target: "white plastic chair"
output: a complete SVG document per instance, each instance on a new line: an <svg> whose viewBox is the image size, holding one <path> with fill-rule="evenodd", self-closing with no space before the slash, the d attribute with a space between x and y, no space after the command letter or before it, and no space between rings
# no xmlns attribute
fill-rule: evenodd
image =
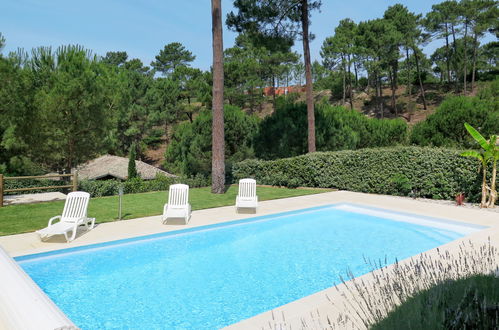
<svg viewBox="0 0 499 330"><path fill-rule="evenodd" d="M70 192L67 196L62 215L53 217L50 219L46 228L37 231L42 241L51 236L61 234L65 236L67 242L74 240L76 236L77 230L80 225L84 225L87 230L89 230L93 228L95 224L95 218L91 218L87 217L87 209L90 198L90 194L86 192ZM68 233L72 230L72 235L68 239ZM56 218L60 220L58 223L53 223Z"/></svg>
<svg viewBox="0 0 499 330"><path fill-rule="evenodd" d="M258 203L258 197L256 194L256 180L249 178L239 180L239 186L238 195L236 198L236 209L243 208L253 208L256 210Z"/></svg>
<svg viewBox="0 0 499 330"><path fill-rule="evenodd" d="M189 186L185 184L174 184L169 187L168 203L164 205L164 209L162 219L163 224L167 223L168 218L184 218L186 225L189 221L191 216L191 206L188 199L189 193Z"/></svg>

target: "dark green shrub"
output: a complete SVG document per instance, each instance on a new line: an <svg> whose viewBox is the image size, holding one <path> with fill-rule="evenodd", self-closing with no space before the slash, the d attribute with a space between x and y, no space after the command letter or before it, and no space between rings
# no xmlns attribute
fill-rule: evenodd
<svg viewBox="0 0 499 330"><path fill-rule="evenodd" d="M79 190L87 192L93 197L109 196L118 194L119 187L122 183L118 180L81 180L79 183Z"/></svg>
<svg viewBox="0 0 499 330"><path fill-rule="evenodd" d="M163 140L164 130L162 129L152 129L148 136L143 139L143 142L149 147L156 148L161 144Z"/></svg>
<svg viewBox="0 0 499 330"><path fill-rule="evenodd" d="M423 146L435 146L460 147L467 148L476 147L476 145L467 132L464 127L464 123L466 122L473 126L478 128L483 135L487 136L498 133L499 127L499 99L492 94L484 92L484 97L473 97L457 96L447 98L438 108L435 113L429 116L426 120L421 122L414 126L411 135L411 143Z"/></svg>
<svg viewBox="0 0 499 330"><path fill-rule="evenodd" d="M321 104L315 106L316 136L316 146L318 151L330 151L370 147L391 146L405 143L407 135L407 124L402 120L389 120L371 119L355 111L348 110L342 107L334 107L327 105ZM276 110L271 116L267 117L261 122L259 132L255 139L255 153L258 158L267 159L272 159L296 156L307 152L307 114L306 105L302 103L296 104L283 102L279 102Z"/></svg>
<svg viewBox="0 0 499 330"><path fill-rule="evenodd" d="M135 177L122 182L124 194L142 193L145 192L152 190L148 190L150 184L149 182L153 180L143 180L139 177Z"/></svg>
<svg viewBox="0 0 499 330"><path fill-rule="evenodd" d="M358 88L359 88L363 90L368 86L368 79L365 77L360 77L358 80Z"/></svg>
<svg viewBox="0 0 499 330"><path fill-rule="evenodd" d="M170 172L190 176L200 174L207 177L211 172L212 125L212 113L208 109L200 112L192 123L185 122L176 127L165 155L166 158L164 166ZM253 139L258 127L258 117L248 115L238 108L233 106L225 106L224 112L225 130L225 156L226 166L230 167L232 163L246 159L253 156Z"/></svg>
<svg viewBox="0 0 499 330"><path fill-rule="evenodd" d="M260 124L260 128L255 140L255 153L257 157L267 159L287 157L302 154L306 151L306 136L307 132L306 119L306 107L283 101L277 104L277 109L272 115L265 118Z"/></svg>
<svg viewBox="0 0 499 330"><path fill-rule="evenodd" d="M499 97L499 77L497 76L496 75L495 79L489 82L480 82L479 85L479 89L478 96L483 99L488 98L495 98Z"/></svg>
<svg viewBox="0 0 499 330"><path fill-rule="evenodd" d="M438 148L406 147L383 148L355 150L347 150L335 152L319 152L290 158L267 161L259 160L247 160L233 165L233 175L235 180L247 177L255 177L259 183L282 186L287 186L289 181L294 185L310 187L332 188L369 193L404 195L411 193L421 197L440 199L454 199L457 194L463 192L469 201L477 201L480 195L480 179L478 169L478 164L475 160L459 156L461 152L457 150Z"/></svg>
<svg viewBox="0 0 499 330"><path fill-rule="evenodd" d="M177 178L175 179L175 183L183 183L189 185L189 187L193 188L210 186L211 184L211 176L209 177L203 176L203 175L199 173L195 175L188 177L183 177Z"/></svg>
<svg viewBox="0 0 499 330"><path fill-rule="evenodd" d="M289 93L285 96L278 96L278 98L284 98L287 102L291 102L292 103L297 102L300 97L300 93L296 92L292 92L290 93Z"/></svg>

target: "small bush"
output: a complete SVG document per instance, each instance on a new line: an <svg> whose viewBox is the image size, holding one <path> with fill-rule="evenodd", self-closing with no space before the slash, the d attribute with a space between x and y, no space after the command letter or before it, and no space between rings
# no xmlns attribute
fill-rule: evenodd
<svg viewBox="0 0 499 330"><path fill-rule="evenodd" d="M79 190L87 192L93 197L109 196L118 194L118 189L121 183L119 180L81 180L79 183Z"/></svg>
<svg viewBox="0 0 499 330"><path fill-rule="evenodd" d="M358 85L360 89L364 90L368 85L368 79L365 77L360 77L358 81Z"/></svg>
<svg viewBox="0 0 499 330"><path fill-rule="evenodd" d="M175 183L183 183L188 185L193 188L210 186L211 184L211 177L206 177L199 173L193 176L177 178Z"/></svg>
<svg viewBox="0 0 499 330"><path fill-rule="evenodd" d="M280 186L303 186L310 187L331 188L370 193L401 195L411 194L421 197L452 200L458 193L463 192L469 201L478 201L480 194L480 176L476 160L460 156L460 151L451 149L412 147L392 147L355 150L348 150L333 152L320 152L289 158L268 161L258 160L248 160L234 164L233 171L234 181L246 177L255 177L259 183Z"/></svg>
<svg viewBox="0 0 499 330"><path fill-rule="evenodd" d="M142 179L138 177L134 177L123 182L123 190L125 194L141 193L149 191L154 191L151 186L151 181L155 181L153 180L142 180ZM164 189L160 189L158 190L162 190Z"/></svg>

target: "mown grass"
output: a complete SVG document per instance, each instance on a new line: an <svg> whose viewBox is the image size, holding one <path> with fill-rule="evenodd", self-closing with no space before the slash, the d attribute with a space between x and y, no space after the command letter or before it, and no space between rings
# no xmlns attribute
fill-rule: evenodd
<svg viewBox="0 0 499 330"><path fill-rule="evenodd" d="M0 236L29 232L45 227L50 217L61 214L65 201L55 201L42 203L14 205L0 208ZM168 193L164 191L123 195L122 218L127 219L158 215L162 214L163 207L167 200ZM237 186L230 186L225 194L212 194L209 187L190 189L189 200L194 210L234 205L237 192ZM115 221L118 217L118 196L110 196L108 197L92 198L89 204L88 215L96 218L96 223ZM314 194L329 191L325 189L293 189L270 187L257 187L257 193L260 201Z"/></svg>

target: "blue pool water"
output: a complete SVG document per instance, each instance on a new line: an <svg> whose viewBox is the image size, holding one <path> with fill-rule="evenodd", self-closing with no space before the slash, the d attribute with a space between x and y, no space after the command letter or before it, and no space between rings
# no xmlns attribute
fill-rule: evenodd
<svg viewBox="0 0 499 330"><path fill-rule="evenodd" d="M62 310L82 329L216 329L239 321L332 286L350 269L356 277L371 270L364 260L386 259L391 263L433 248L462 236L462 233L340 210L333 205L232 222L227 225L201 227L197 229L151 236L138 240L127 240L113 244L96 245L92 247L16 258L20 265Z"/></svg>

